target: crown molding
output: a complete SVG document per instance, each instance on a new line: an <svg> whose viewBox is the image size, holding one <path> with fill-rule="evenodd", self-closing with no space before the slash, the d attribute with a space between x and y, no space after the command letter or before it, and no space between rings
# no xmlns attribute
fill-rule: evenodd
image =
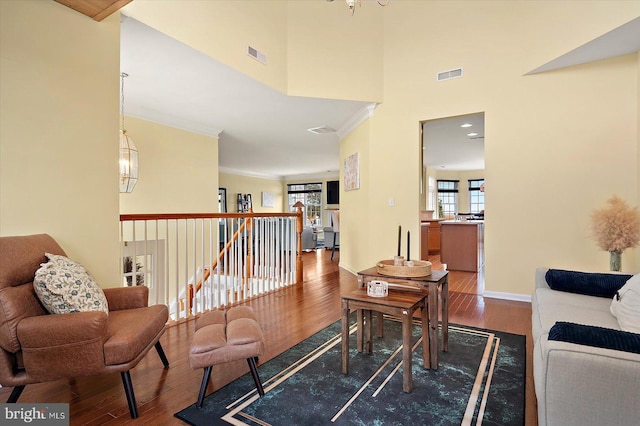
<svg viewBox="0 0 640 426"><path fill-rule="evenodd" d="M361 124L365 121L370 118L374 116L374 111L378 104L376 103L372 103L367 105L357 112L340 127L336 132L338 136L340 141L347 135L354 130Z"/></svg>

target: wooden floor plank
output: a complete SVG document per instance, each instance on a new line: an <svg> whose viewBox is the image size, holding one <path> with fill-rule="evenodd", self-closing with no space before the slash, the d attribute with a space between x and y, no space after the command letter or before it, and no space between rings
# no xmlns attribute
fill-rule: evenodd
<svg viewBox="0 0 640 426"><path fill-rule="evenodd" d="M185 425L181 421L174 418L173 414L196 400L203 371L192 371L188 363L188 350L194 329L194 321L186 321L170 327L160 339L171 367L166 371L154 349L130 372L140 412L139 419L131 420L119 374L79 378L27 386L18 402L70 402L71 425ZM269 360L325 327L340 319L340 295L357 287L357 278L347 271L338 267L340 251L336 251L333 262L330 249L303 253L304 266L304 284L283 289L250 300L246 304L255 310L264 333L266 351L260 362ZM532 369L531 303L501 300L482 297L482 274L450 271L450 322L527 335L526 425L535 425L537 421ZM220 388L248 371L247 362L239 361L214 367L208 393ZM430 257L434 269L442 269L438 255ZM0 389L0 398L7 399L12 388Z"/></svg>

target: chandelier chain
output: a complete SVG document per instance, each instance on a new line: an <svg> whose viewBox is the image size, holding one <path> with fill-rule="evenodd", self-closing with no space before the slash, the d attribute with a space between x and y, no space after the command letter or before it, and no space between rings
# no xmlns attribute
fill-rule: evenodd
<svg viewBox="0 0 640 426"><path fill-rule="evenodd" d="M122 72L121 75L121 129L124 133L125 130L124 123L124 78L129 76L128 75L127 73Z"/></svg>

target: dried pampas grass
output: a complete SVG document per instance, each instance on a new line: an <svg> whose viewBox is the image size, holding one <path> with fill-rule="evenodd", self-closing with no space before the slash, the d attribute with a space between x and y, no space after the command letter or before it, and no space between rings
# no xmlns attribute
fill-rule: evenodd
<svg viewBox="0 0 640 426"><path fill-rule="evenodd" d="M607 205L601 209L595 210L592 214L592 229L596 242L601 249L606 251L622 253L626 248L635 247L640 243L640 212L637 207L632 208L624 201L616 196L614 196L607 201Z"/></svg>

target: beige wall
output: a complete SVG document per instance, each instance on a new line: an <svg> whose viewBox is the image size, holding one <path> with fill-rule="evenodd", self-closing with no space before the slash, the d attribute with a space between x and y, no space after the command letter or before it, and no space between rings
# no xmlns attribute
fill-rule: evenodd
<svg viewBox="0 0 640 426"><path fill-rule="evenodd" d="M373 265L370 258L371 246L378 243L379 234L388 231L397 236L397 230L398 222L393 222L373 234L369 232L371 219L379 213L370 209L370 201L376 189L371 182L374 171L369 168L370 160L369 155L371 131L371 121L367 120L343 139L340 144L340 158L344 159L356 153L359 153L359 190L344 191L343 185L344 179L344 168L341 164L340 177L340 266L353 272L365 269ZM390 252L386 253L386 259L393 255L393 247Z"/></svg>
<svg viewBox="0 0 640 426"><path fill-rule="evenodd" d="M590 211L615 191L637 204L637 155L628 155L637 151L637 59L625 57L528 77L524 73L638 16L635 3L622 1L542 2L394 2L391 8L372 8L384 14L381 22L367 11L352 18L351 33L340 16L313 2L294 2L288 6L288 92L303 96L373 99L363 87L375 86L377 71L361 72L359 55L349 55L355 43L340 43L336 40L369 40L360 34L383 34L383 102L368 125L367 152L368 190L360 189L342 199L361 197L357 208L349 209L341 202L342 224L351 222L352 233L358 233L358 252L350 258L348 236L342 233L342 265L354 271L389 256L387 247L394 247L396 225L402 224L416 236L419 231L419 121L482 111L486 114L486 143L487 179L491 181L491 192L487 194L487 290L530 295L534 267L543 265L606 270L608 258L591 244L587 223ZM465 78L439 83L434 80L436 72L464 66ZM321 56L336 58L339 65L333 69L317 60ZM353 79L338 75L348 69L358 70L359 77ZM513 204L521 207L528 226L523 226L523 215L513 215ZM364 61L370 65L381 58L366 52ZM365 52L381 40L373 36L371 43L363 43ZM376 244L361 244L372 235L376 235ZM328 35L320 27L334 30L339 37ZM341 162L351 153L341 147ZM612 144L603 157L602 143ZM559 192L561 179L570 189ZM529 122L533 116L537 122L533 127ZM363 222L362 208L369 218ZM635 269L635 261L625 265ZM580 126L566 126L573 121Z"/></svg>
<svg viewBox="0 0 640 426"><path fill-rule="evenodd" d="M603 271L608 267L608 255L598 250L589 233L589 214L615 192L633 205L639 205L640 114L639 110L640 58L635 54L530 76L523 74L638 16L637 1L513 2L509 1L395 2L385 9L366 3L347 22L339 2L154 2L134 1L125 9L130 15L279 90L297 95L384 100L371 119L341 141L340 162L356 151L361 155L361 190L341 193L341 266L357 271L391 255L395 248L397 225L419 235L420 121L481 111L485 111L485 176L488 181L486 235L486 289L498 293L531 294L534 269L538 265ZM118 19L114 16L99 24L53 2L2 2L2 93L1 234L51 231L69 252L88 265L99 278L110 279L117 269L117 197ZM435 73L462 65L465 77L437 84ZM623 268L628 271L640 269L640 248L624 253ZM246 55L246 44L253 44L268 55L268 65L262 65ZM315 35L324 28L333 29L339 36ZM63 207L56 195L74 201L73 207ZM45 183L61 192L39 194ZM41 204L57 206L40 216ZM144 178L144 154L141 149L141 183ZM68 167L50 166L52 158L61 163ZM329 58L335 57L339 65L332 68ZM135 142L140 138L128 124ZM318 63L318 56L326 56L326 63ZM411 248L418 253L418 237ZM374 46L383 44L382 55Z"/></svg>
<svg viewBox="0 0 640 426"><path fill-rule="evenodd" d="M640 50L637 54L637 70L638 80L637 91L638 95L637 98L638 102L637 111L637 115L638 115L636 124L638 133L637 136L637 145L636 149L637 155L637 163L635 164L640 164ZM636 171L637 176L636 199L639 210L640 208L640 166ZM640 269L640 248L635 248L636 258L636 270Z"/></svg>
<svg viewBox="0 0 640 426"><path fill-rule="evenodd" d="M186 0L163 0L161 1L133 1L123 8L124 13L212 57L257 80L269 85L282 92L286 92L287 80L287 23L286 2L265 0L256 1L248 0L218 1ZM248 44L267 55L267 64L262 64L247 54Z"/></svg>
<svg viewBox="0 0 640 426"><path fill-rule="evenodd" d="M233 213L237 212L237 194L252 194L252 201L253 211L261 213L278 213L284 211L285 195L282 180L270 179L225 173L219 173L219 187L226 188L227 192L227 205L228 213ZM266 207L262 206L262 192L268 192L274 195L274 207Z"/></svg>
<svg viewBox="0 0 640 426"><path fill-rule="evenodd" d="M338 1L328 4L322 1L291 1L288 6L287 69L287 94L292 95L326 98L382 102L383 98L383 28L384 9L372 4L365 4L356 11L356 17L349 14L344 1Z"/></svg>
<svg viewBox="0 0 640 426"><path fill-rule="evenodd" d="M49 233L57 240L70 257L85 265L103 287L115 286L118 281L118 157L119 15L115 14L99 23L54 2L2 1L0 5L0 193L0 235L15 235Z"/></svg>
<svg viewBox="0 0 640 426"><path fill-rule="evenodd" d="M417 223L419 167L415 152L419 144L419 121L479 111L485 111L485 177L491 184L486 196L486 287L488 291L528 295L532 292L534 268L540 265L591 270L608 269L608 255L598 250L589 235L589 214L613 193L617 193L633 204L638 204L637 121L637 58L633 55L531 76L523 76L526 72L634 18L637 14L637 3L617 2L395 2L385 16L385 102L377 108L374 116L369 166L371 170L385 170L386 174L372 175L373 192L369 203L372 214L369 230L379 235L378 244L372 245L367 256L370 264L385 256L385 248L393 245L393 236L379 231L396 217ZM435 81L436 71L464 66L464 78L440 83ZM396 192L396 215L387 214L385 204L391 190ZM635 271L638 267L630 254L624 268Z"/></svg>
<svg viewBox="0 0 640 426"><path fill-rule="evenodd" d="M139 152L139 179L132 193L120 194L120 214L154 213L218 213L218 142L217 138L202 135L127 116L124 121L127 133L133 140Z"/></svg>

